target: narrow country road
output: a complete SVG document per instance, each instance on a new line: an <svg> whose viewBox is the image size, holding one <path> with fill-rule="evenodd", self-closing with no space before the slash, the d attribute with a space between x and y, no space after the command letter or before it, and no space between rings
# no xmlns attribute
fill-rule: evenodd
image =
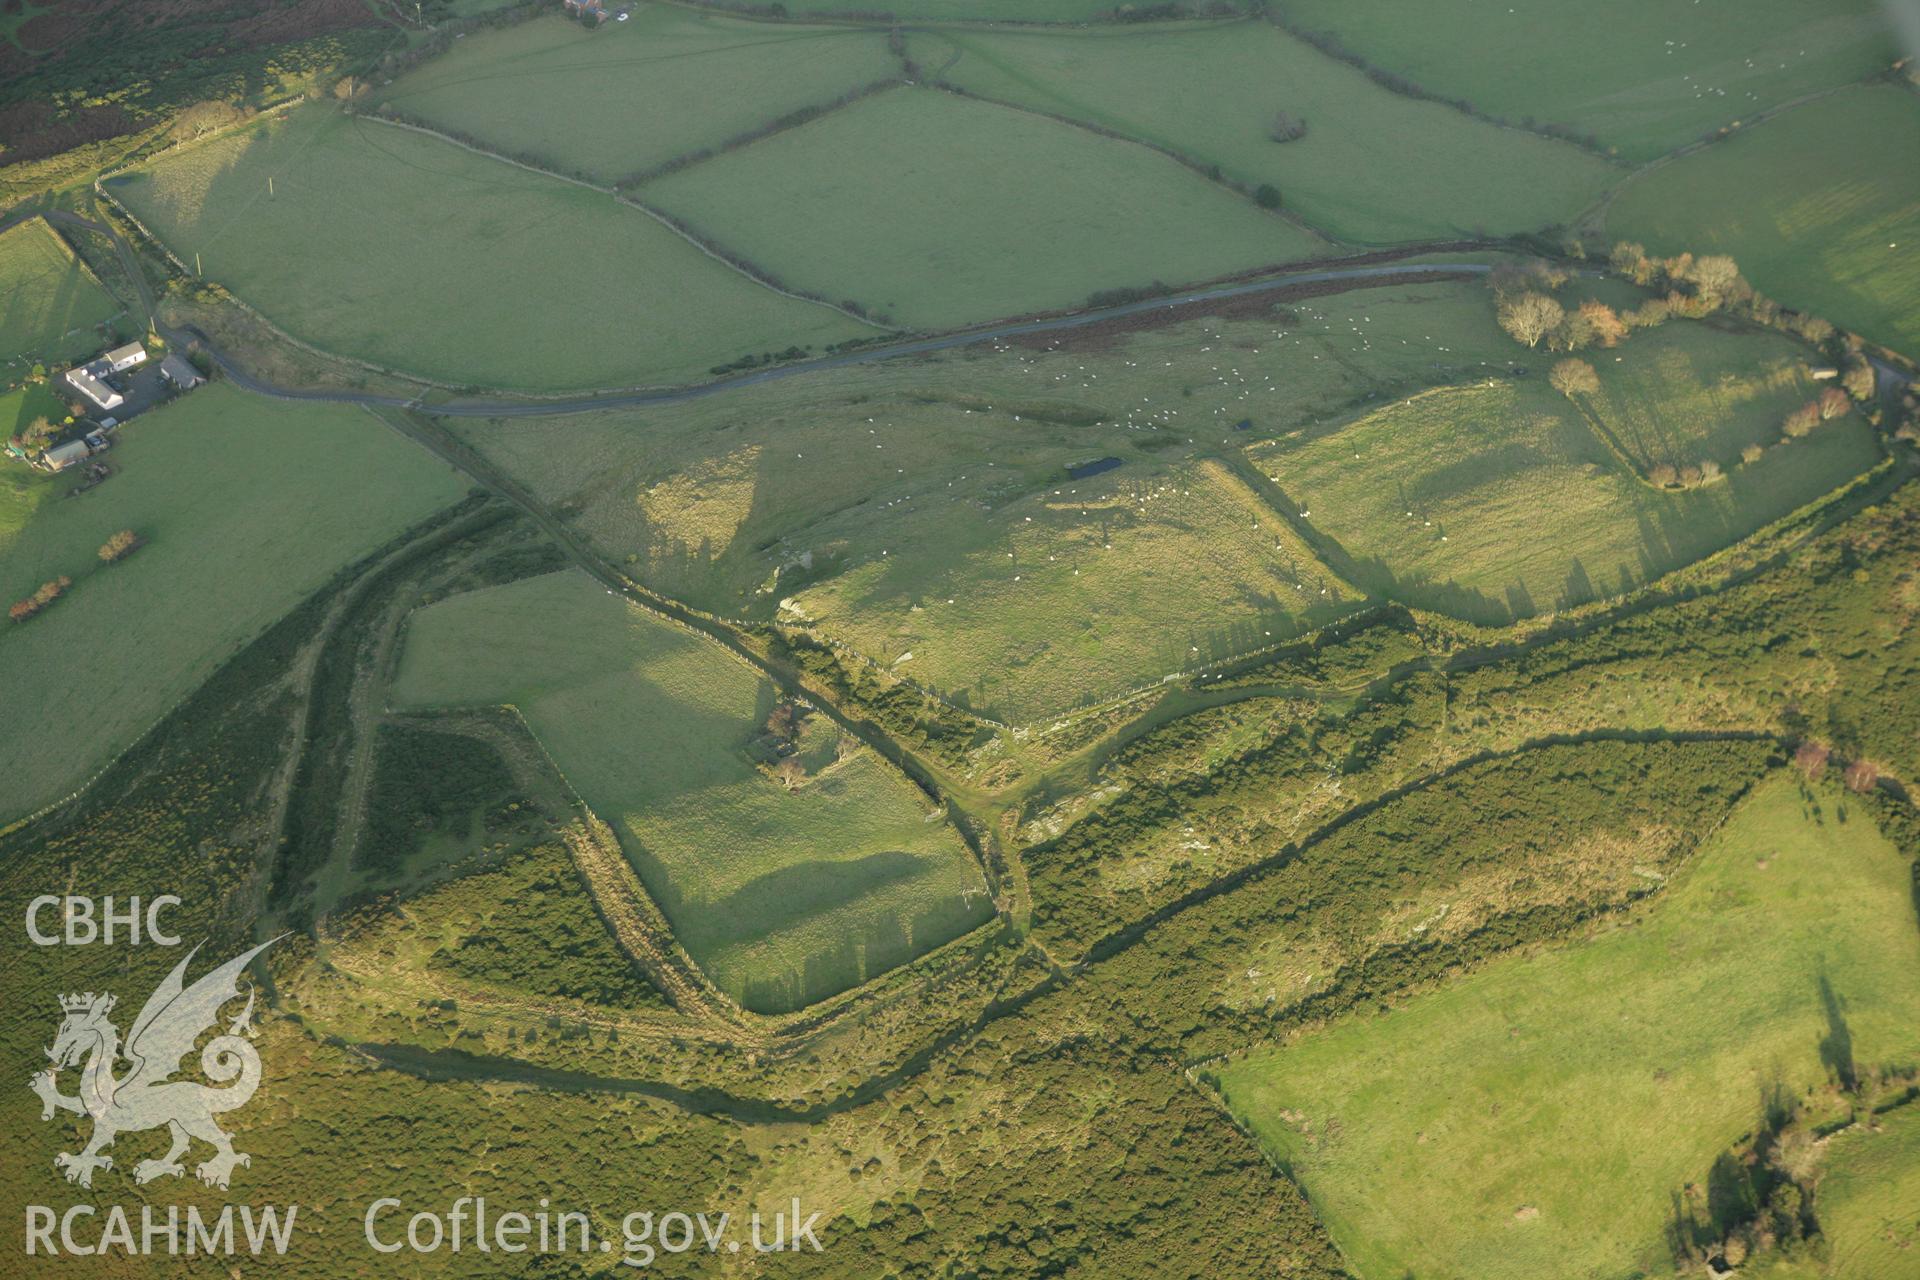
<svg viewBox="0 0 1920 1280"><path fill-rule="evenodd" d="M441 417L492 418L559 416L602 409L677 404L732 390L806 374L953 349L996 340L1077 329L1161 310L1253 295L1290 286L1349 280L1488 273L1492 266L1482 263L1415 264L1392 262L1311 270L1282 270L1254 280L1211 286L1178 294L1038 319L1005 322L934 336L879 344L853 351L789 363L686 386L590 393L553 399L476 398L426 404L423 397L405 397L364 392L286 388L258 378L196 328L164 326L153 315L153 299L131 251L115 228L63 210L20 210L0 220L0 230L36 215L66 227L103 234L111 241L158 333L173 345L197 345L234 384L253 393L281 399L355 404L378 408L411 409ZM1432 253L1461 246L1429 246Z"/></svg>
<svg viewBox="0 0 1920 1280"><path fill-rule="evenodd" d="M427 404L421 399L347 391L300 390L277 386L257 379L194 327L171 331L164 326L155 325L171 343L183 338L200 347L228 378L243 389L276 398L350 403L376 407L414 409L434 416L468 418L512 418L560 416L603 409L671 405L750 386L828 370L941 351L1020 336L1071 330L1163 309L1246 296L1302 284L1387 277L1485 274L1492 269L1485 263L1388 264L1286 274L1038 320L1003 323L982 328L872 346L860 350L779 365L705 383L538 400L477 398Z"/></svg>

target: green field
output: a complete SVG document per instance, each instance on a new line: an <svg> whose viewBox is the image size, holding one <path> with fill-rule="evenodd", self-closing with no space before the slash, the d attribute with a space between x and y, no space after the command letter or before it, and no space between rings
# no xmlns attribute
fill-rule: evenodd
<svg viewBox="0 0 1920 1280"><path fill-rule="evenodd" d="M132 742L242 644L348 563L461 495L464 487L451 472L358 410L250 398L216 384L142 417L124 430L108 459L117 474L79 499L59 500L70 479L35 481L31 517L22 521L0 511L0 594L10 603L59 574L75 580L68 595L28 622L0 624L0 660L9 674L0 701L0 821L65 795ZM148 543L121 564L102 566L95 551L111 534L130 527ZM0 486L0 502L18 503L18 489Z"/></svg>
<svg viewBox="0 0 1920 1280"><path fill-rule="evenodd" d="M875 332L825 308L778 295L705 254L650 217L596 192L495 161L416 132L352 118L318 105L179 152L108 186L174 252L296 336L334 352L447 382L535 390L692 381L739 355L798 345L820 346Z"/></svg>
<svg viewBox="0 0 1920 1280"><path fill-rule="evenodd" d="M1111 0L891 0L883 6L870 7L853 0L794 0L784 6L787 11L800 16L889 15L906 21L995 22L1082 24L1110 20L1116 10L1132 10L1142 7L1134 4L1116 4Z"/></svg>
<svg viewBox="0 0 1920 1280"><path fill-rule="evenodd" d="M1851 90L1794 109L1720 143L1650 172L1624 187L1607 212L1607 233L1611 238L1643 241L1652 252L1730 253L1758 290L1910 355L1920 354L1920 170L1890 159L1920 149L1920 101L1910 89L1879 85Z"/></svg>
<svg viewBox="0 0 1920 1280"><path fill-rule="evenodd" d="M910 50L918 60L973 93L1081 120L1176 152L1250 187L1267 182L1280 189L1287 208L1330 235L1355 242L1380 242L1476 233L1507 234L1567 221L1621 175L1618 168L1571 145L1498 128L1449 108L1395 94L1263 21L1222 25L1119 27L1088 32L954 31L917 37ZM1306 136L1281 145L1268 135L1280 110L1307 122Z"/></svg>
<svg viewBox="0 0 1920 1280"><path fill-rule="evenodd" d="M408 116L513 156L610 183L681 156L715 147L789 113L833 102L844 94L901 72L881 30L774 25L741 21L674 7L642 5L631 20L592 31L559 15L497 29L475 32L382 91L378 100Z"/></svg>
<svg viewBox="0 0 1920 1280"><path fill-rule="evenodd" d="M1878 0L1620 0L1604 5L1544 0L1519 8L1483 0L1396 0L1361 6L1338 0L1282 0L1277 9L1288 24L1330 36L1374 65L1449 99L1460 99L1511 122L1562 126L1597 137L1629 160L1648 160L1724 126L1809 93L1859 80L1888 67L1901 54Z"/></svg>
<svg viewBox="0 0 1920 1280"><path fill-rule="evenodd" d="M1813 350L1776 333L1732 335L1705 325L1680 322L1640 334L1619 347L1582 353L1601 375L1600 394L1579 399L1643 473L1661 463L1678 468L1706 460L1732 471L1747 444L1771 445L1781 438L1785 416L1812 398L1820 385L1807 376L1808 366L1821 358Z"/></svg>
<svg viewBox="0 0 1920 1280"><path fill-rule="evenodd" d="M1816 1203L1826 1256L1774 1266L1760 1265L1753 1273L1763 1280L1892 1280L1913 1275L1920 1264L1914 1253L1920 1247L1920 1133L1920 1107L1910 1103L1882 1118L1877 1126L1855 1125L1834 1136L1824 1154L1816 1190Z"/></svg>
<svg viewBox="0 0 1920 1280"><path fill-rule="evenodd" d="M1680 320L1587 355L1604 371L1597 412L1644 462L1717 460L1729 478L1687 494L1664 494L1633 478L1543 377L1545 357L1525 353L1495 327L1489 293L1477 283L1430 281L1299 300L1122 333L965 350L743 388L683 406L537 421L454 422L452 429L547 502L564 506L599 549L650 586L728 616L805 621L903 675L995 717L1024 722L1279 638L1348 598L1339 581L1496 621L1640 581L1714 551L1859 472L1878 456L1872 432L1857 417L1833 422L1751 466L1736 466L1742 444L1777 441L1785 410L1805 398L1801 347L1771 334L1738 335ZM1312 495L1306 524L1344 547L1348 561L1326 565L1280 521L1279 498ZM1256 460L1279 487L1254 494L1216 469L1257 440ZM1068 482L1066 466L1107 456L1124 464L1083 484ZM1502 385L1440 392L1397 405L1433 384L1478 382L1496 373ZM1422 494L1422 519L1406 519L1399 484ZM1132 497L1163 487L1193 490L1134 505ZM1516 358L1535 367L1527 379L1507 379Z"/></svg>
<svg viewBox="0 0 1920 1280"><path fill-rule="evenodd" d="M678 939L719 985L756 1009L783 1012L857 984L963 932L992 914L979 873L953 828L929 815L924 800L906 780L863 748L834 764L809 751L818 770L794 793L758 770L747 752L775 703L773 686L719 648L614 598L583 574L570 571L454 597L423 610L412 622L394 688L394 703L414 709L513 704L590 807L613 825L641 877L672 923Z"/></svg>
<svg viewBox="0 0 1920 1280"><path fill-rule="evenodd" d="M771 621L790 596L832 637L852 641L893 670L1000 716L1037 717L1281 637L1288 619L1320 618L1347 598L1336 579L1240 481L1217 472L1247 440L1350 414L1356 404L1483 371L1515 350L1494 325L1488 293L1478 284L1432 280L1288 302L1238 304L1232 313L1095 337L1065 334L1020 347L978 347L741 388L684 405L543 420L451 421L451 429L547 502L565 507L597 548L649 586L723 615ZM1066 468L1108 456L1121 467L1075 483ZM1193 490L1134 505L1131 496L1163 488Z"/></svg>
<svg viewBox="0 0 1920 1280"><path fill-rule="evenodd" d="M1805 398L1793 345L1770 337L1734 337L1682 321L1635 337L1614 352L1589 352L1602 380L1602 393L1578 407L1548 387L1540 373L1443 388L1370 412L1334 432L1254 450L1253 460L1308 523L1344 551L1328 563L1370 592L1495 624L1617 593L1727 546L1865 470L1880 457L1875 433L1857 414L1825 423L1803 440L1772 445L1755 464L1732 465L1743 442L1776 443L1784 410ZM1607 450L1585 413L1642 460L1714 458L1727 469L1722 479L1692 490L1667 492L1648 485Z"/></svg>
<svg viewBox="0 0 1920 1280"><path fill-rule="evenodd" d="M1776 1083L1791 1094L1828 1082L1820 1046L1842 1018L1861 1068L1911 1061L1920 1050L1920 937L1914 930L1910 864L1836 788L1808 798L1791 776L1777 775L1757 788L1648 912L1591 940L1543 953L1502 957L1475 974L1382 1014L1349 1018L1279 1049L1262 1050L1217 1070L1228 1104L1304 1185L1351 1264L1365 1280L1395 1280L1405 1274L1473 1278L1659 1274L1671 1269L1663 1234L1675 1192L1704 1180L1715 1158L1754 1126L1763 1093ZM1836 992L1844 1013L1828 1014L1821 984Z"/></svg>
<svg viewBox="0 0 1920 1280"><path fill-rule="evenodd" d="M989 516L964 499L925 505L884 549L842 565L834 576L794 592L786 612L852 645L891 670L937 688L998 719L1026 723L1260 647L1351 609L1358 595L1327 572L1280 517L1219 462L1210 460L1166 468L1133 466L995 504ZM839 530L830 521L816 535L832 540Z"/></svg>
<svg viewBox="0 0 1920 1280"><path fill-rule="evenodd" d="M1013 314L1075 307L1097 290L1201 280L1313 256L1321 247L1311 236L1160 155L1023 112L929 90L903 87L643 186L641 196L805 290L858 300L871 311L917 327L951 327Z"/></svg>
<svg viewBox="0 0 1920 1280"><path fill-rule="evenodd" d="M86 356L102 344L94 328L118 314L121 308L46 222L36 217L0 232L0 365L22 359L51 363Z"/></svg>

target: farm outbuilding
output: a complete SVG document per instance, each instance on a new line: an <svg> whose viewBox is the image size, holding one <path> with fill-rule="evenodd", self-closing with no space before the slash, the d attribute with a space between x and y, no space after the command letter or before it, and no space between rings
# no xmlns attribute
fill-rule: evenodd
<svg viewBox="0 0 1920 1280"><path fill-rule="evenodd" d="M160 371L163 377L177 389L183 392L190 390L205 383L205 378L190 362L175 354L169 353L161 360Z"/></svg>
<svg viewBox="0 0 1920 1280"><path fill-rule="evenodd" d="M51 471L62 471L83 461L92 455L92 449L84 440L69 440L46 450L41 457L42 465Z"/></svg>
<svg viewBox="0 0 1920 1280"><path fill-rule="evenodd" d="M107 372L114 373L122 372L145 363L148 357L144 347L136 341L107 352L101 359L108 365Z"/></svg>

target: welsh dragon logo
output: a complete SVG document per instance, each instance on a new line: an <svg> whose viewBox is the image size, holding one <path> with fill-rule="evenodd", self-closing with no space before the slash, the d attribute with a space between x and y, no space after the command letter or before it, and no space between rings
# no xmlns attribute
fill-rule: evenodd
<svg viewBox="0 0 1920 1280"><path fill-rule="evenodd" d="M137 1184L185 1173L181 1158L196 1138L215 1147L213 1155L194 1169L201 1182L226 1190L235 1167L250 1164L250 1156L236 1151L214 1117L246 1105L261 1081L261 1059L252 1043L254 994L249 988L246 1005L200 1052L201 1070L221 1088L173 1078L201 1035L217 1024L222 1006L239 997L238 976L277 937L224 964L187 987L183 979L198 947L177 965L147 999L123 1043L109 1016L117 1001L111 993L62 996L63 1017L55 1041L45 1052L54 1065L34 1075L28 1084L43 1102L42 1120L51 1120L58 1109L92 1117L92 1136L81 1153L60 1153L54 1160L69 1181L90 1188L94 1170L112 1168L112 1158L102 1153L119 1134L167 1126L173 1145L161 1159L141 1160L133 1170ZM59 1093L58 1072L83 1063L77 1097ZM116 1076L115 1066L123 1058L131 1067Z"/></svg>

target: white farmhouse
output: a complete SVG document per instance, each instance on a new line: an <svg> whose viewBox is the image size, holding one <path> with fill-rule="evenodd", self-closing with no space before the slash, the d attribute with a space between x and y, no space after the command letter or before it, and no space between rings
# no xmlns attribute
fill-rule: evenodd
<svg viewBox="0 0 1920 1280"><path fill-rule="evenodd" d="M104 412L112 410L124 403L124 397L109 387L85 367L79 367L68 371L64 376L64 380Z"/></svg>

